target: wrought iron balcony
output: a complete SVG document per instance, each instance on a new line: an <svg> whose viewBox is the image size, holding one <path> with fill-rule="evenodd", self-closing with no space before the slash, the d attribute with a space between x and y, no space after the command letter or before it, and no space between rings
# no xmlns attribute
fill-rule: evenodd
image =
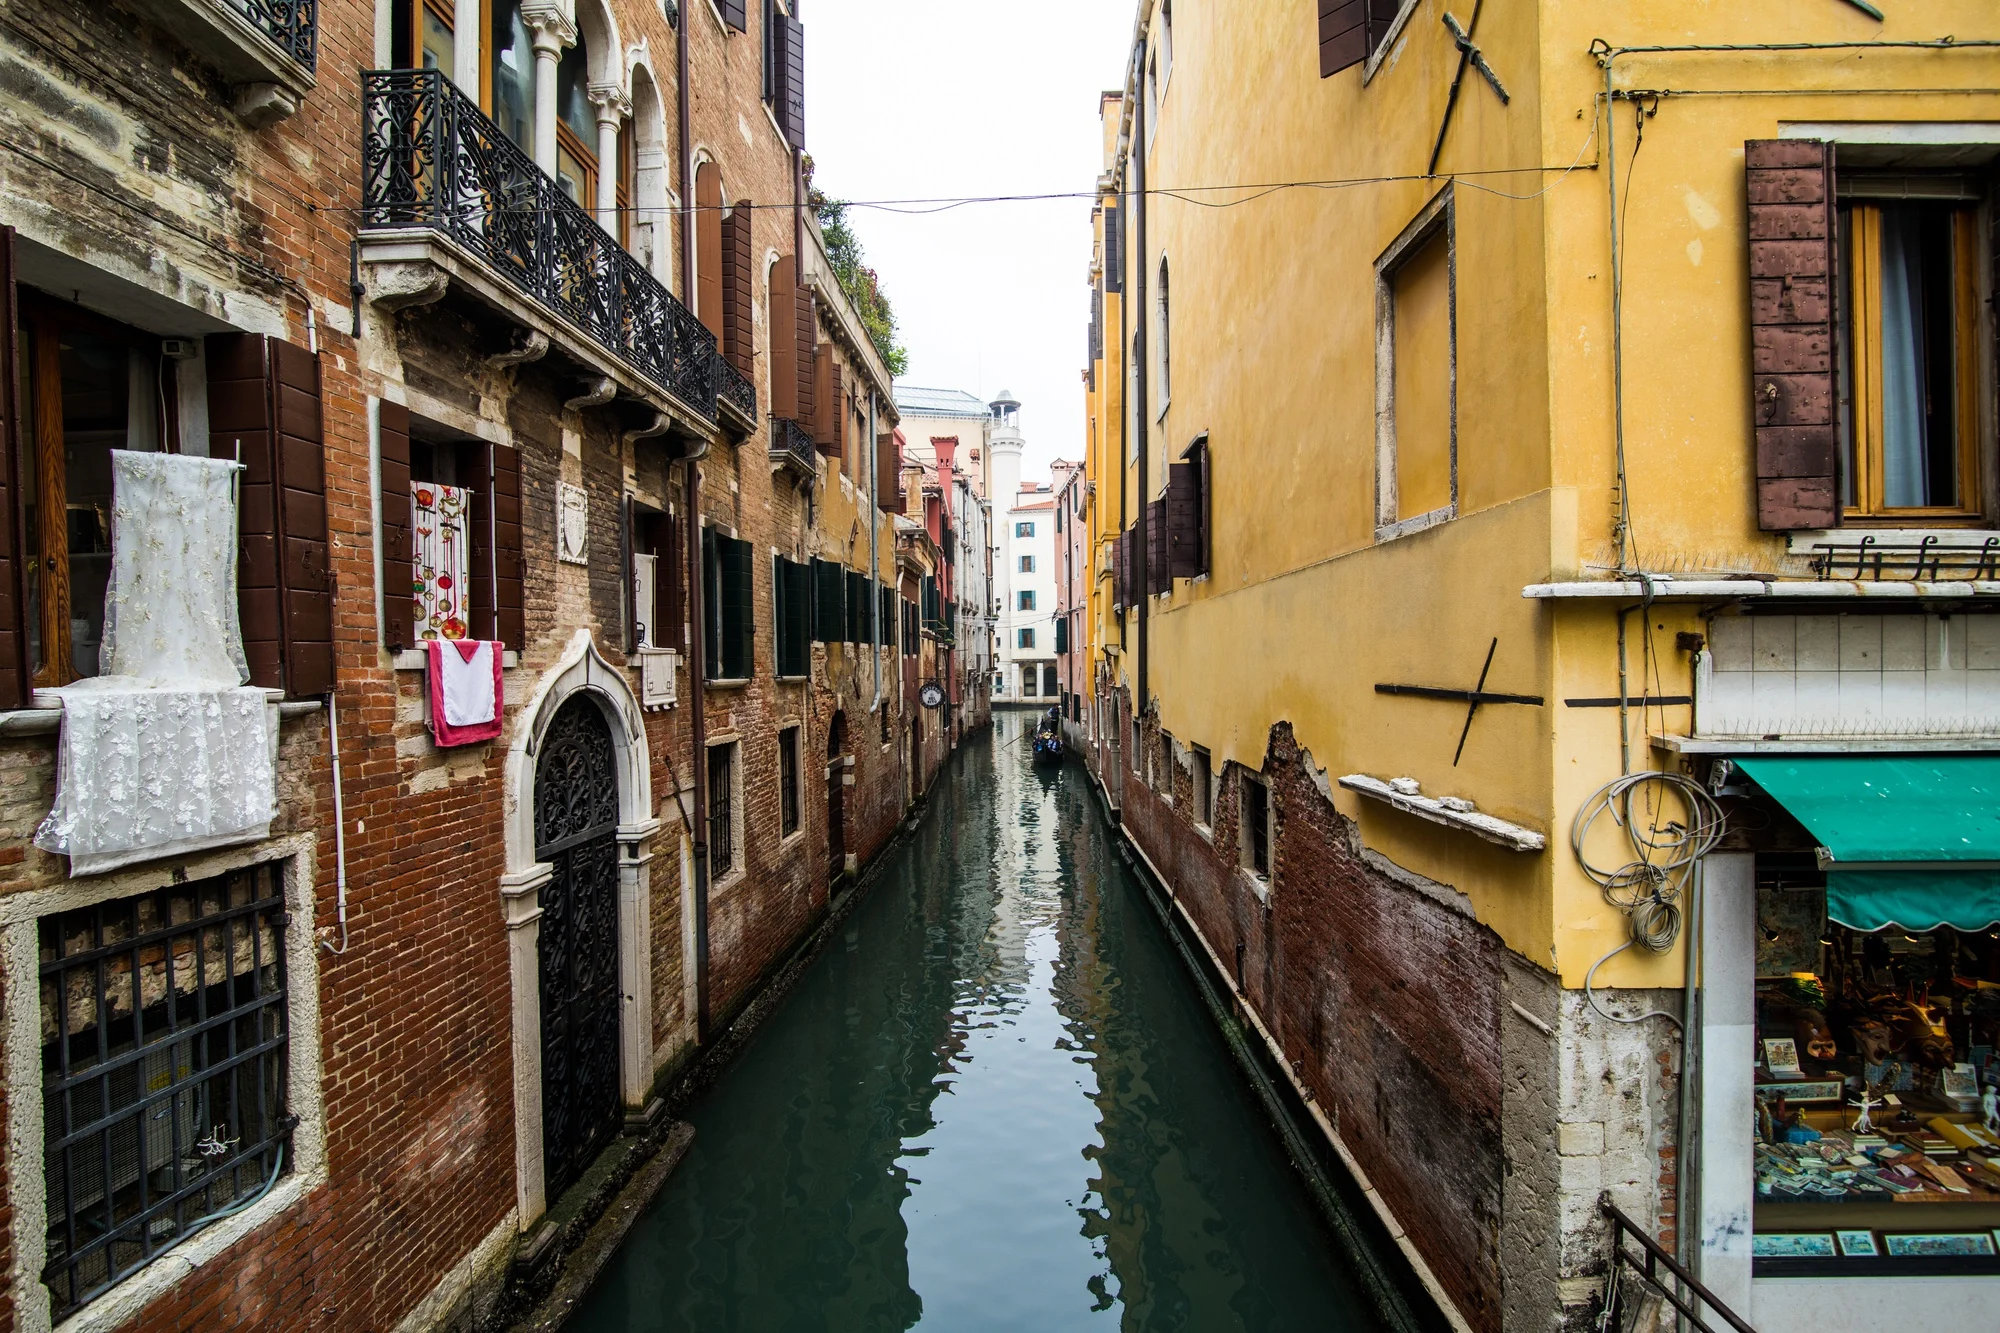
<svg viewBox="0 0 2000 1333"><path fill-rule="evenodd" d="M723 361L711 332L443 74L435 70L392 70L363 73L363 234L419 228L439 232L518 292L584 336L643 380L666 391L707 422L716 422L719 393L740 404L746 394L754 420L755 389Z"/></svg>
<svg viewBox="0 0 2000 1333"><path fill-rule="evenodd" d="M308 70L316 69L317 0L228 0L255 26L288 55Z"/></svg>
<svg viewBox="0 0 2000 1333"><path fill-rule="evenodd" d="M816 475L816 449L808 433L794 420L774 416L770 422L769 453L773 461L800 468L807 477Z"/></svg>
<svg viewBox="0 0 2000 1333"><path fill-rule="evenodd" d="M756 391L753 383L745 376L725 357L718 357L718 398L738 410L749 424L754 425L756 414Z"/></svg>

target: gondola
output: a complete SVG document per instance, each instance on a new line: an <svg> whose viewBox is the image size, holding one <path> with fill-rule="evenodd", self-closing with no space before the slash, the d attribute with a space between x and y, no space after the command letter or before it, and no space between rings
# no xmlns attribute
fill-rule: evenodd
<svg viewBox="0 0 2000 1333"><path fill-rule="evenodd" d="M1041 719L1031 739L1033 763L1039 764L1060 765L1064 755L1064 745L1061 734L1059 716L1056 710L1051 709L1048 715Z"/></svg>

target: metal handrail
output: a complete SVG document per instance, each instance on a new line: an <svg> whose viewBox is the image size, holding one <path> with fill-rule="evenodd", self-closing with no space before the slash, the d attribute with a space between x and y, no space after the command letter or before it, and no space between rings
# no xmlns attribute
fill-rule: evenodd
<svg viewBox="0 0 2000 1333"><path fill-rule="evenodd" d="M317 0L234 0L234 7L288 55L309 71L316 70L317 42Z"/></svg>
<svg viewBox="0 0 2000 1333"><path fill-rule="evenodd" d="M713 422L726 368L711 331L439 70L371 70L363 73L363 230L426 227L450 236L511 286L588 335L600 347Z"/></svg>
<svg viewBox="0 0 2000 1333"><path fill-rule="evenodd" d="M1700 1306L1705 1304L1738 1333L1757 1333L1751 1325L1712 1294L1651 1237L1607 1198L1600 1199L1600 1210L1613 1224L1613 1251L1601 1327L1609 1330L1616 1306L1616 1284L1620 1262L1629 1267L1640 1280L1662 1296L1701 1333L1718 1333L1700 1317ZM1692 1305L1658 1276L1661 1267L1698 1299ZM1644 1255L1633 1255L1623 1244L1627 1236L1638 1240Z"/></svg>

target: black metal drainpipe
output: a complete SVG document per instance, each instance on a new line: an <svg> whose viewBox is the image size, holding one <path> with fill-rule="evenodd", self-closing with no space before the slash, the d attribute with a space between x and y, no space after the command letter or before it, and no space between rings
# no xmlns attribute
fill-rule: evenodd
<svg viewBox="0 0 2000 1333"><path fill-rule="evenodd" d="M708 913L708 800L706 766L704 626L700 469L694 456L686 460L687 600L689 626L687 664L691 752L691 777L694 793L694 826L691 833L694 886L693 903L694 917L697 1044L708 1042L710 1020Z"/></svg>
<svg viewBox="0 0 2000 1333"><path fill-rule="evenodd" d="M1148 701L1149 632L1148 467L1149 443L1146 295L1147 240L1146 147L1146 107L1143 89L1145 52L1142 46L1132 153L1136 163L1134 274L1134 340L1136 425L1138 446L1137 469L1137 536L1134 543L1135 597L1138 613L1136 695L1133 701L1134 718L1142 715Z"/></svg>

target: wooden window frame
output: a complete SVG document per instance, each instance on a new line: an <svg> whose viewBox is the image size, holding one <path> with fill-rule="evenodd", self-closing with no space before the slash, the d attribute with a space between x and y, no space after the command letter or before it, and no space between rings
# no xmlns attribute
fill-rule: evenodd
<svg viewBox="0 0 2000 1333"><path fill-rule="evenodd" d="M1952 214L1954 278L1954 382L1960 504L1893 508L1883 505L1882 355L1879 242L1880 210L1885 200L1862 195L1838 200L1834 216L1850 215L1853 230L1848 272L1841 276L1839 295L1847 305L1835 322L1836 338L1848 342L1835 353L1850 369L1835 382L1850 394L1838 438L1841 468L1852 471L1854 503L1842 503L1843 526L1971 526L1983 522L1985 513L1983 386L1982 367L1989 347L1979 286L1982 274L1981 243L1986 233L1979 207L1962 201Z"/></svg>
<svg viewBox="0 0 2000 1333"><path fill-rule="evenodd" d="M577 206L594 215L596 211L596 196L600 167L594 147L584 145L582 138L559 116L556 123L559 159L556 165L560 167L560 153L567 152L583 170L583 179Z"/></svg>
<svg viewBox="0 0 2000 1333"><path fill-rule="evenodd" d="M1460 505L1458 417L1458 350L1454 187L1449 183L1432 198L1375 261L1376 287L1376 389L1375 541L1384 542L1421 532L1458 517ZM1447 382L1449 497L1446 505L1399 519L1398 444L1396 421L1396 275L1434 240L1445 245L1447 320Z"/></svg>
<svg viewBox="0 0 2000 1333"><path fill-rule="evenodd" d="M68 546L68 481L61 392L60 339L63 330L75 330L134 349L159 348L159 337L23 287L18 299L24 403L22 413L24 451L33 451L37 518L34 551L27 550L30 536L23 523L20 534L23 561L34 566L32 606L41 661L29 665L32 689L61 687L78 679L73 658L70 552ZM163 398L158 425L162 452L180 453L178 376L159 378ZM46 514L60 508L66 522L51 527ZM25 487L19 504L23 519L27 511ZM21 612L24 632L30 607L24 604ZM52 403L45 396L50 383L56 391ZM24 637L21 651L28 658L31 648Z"/></svg>

